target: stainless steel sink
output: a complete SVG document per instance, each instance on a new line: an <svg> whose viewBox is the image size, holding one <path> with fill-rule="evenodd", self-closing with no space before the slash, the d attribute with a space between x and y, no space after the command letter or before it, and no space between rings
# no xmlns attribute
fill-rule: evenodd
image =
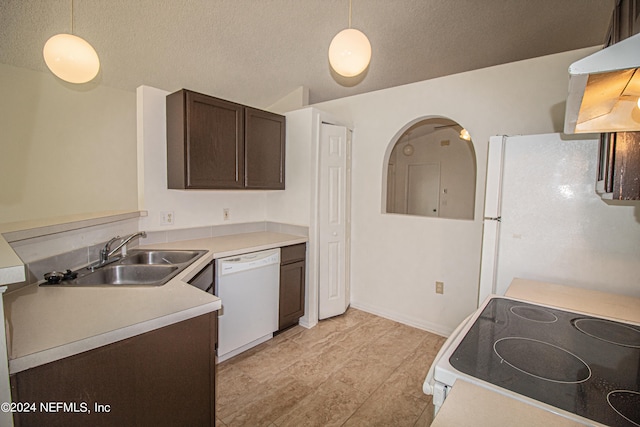
<svg viewBox="0 0 640 427"><path fill-rule="evenodd" d="M43 286L160 286L165 284L192 263L207 252L203 250L147 250L135 249L128 252L127 256L120 259L110 259L107 264L97 267L82 269L77 271L77 278L70 280L63 280L59 283L53 284L44 283Z"/></svg>
<svg viewBox="0 0 640 427"><path fill-rule="evenodd" d="M142 285L151 286L159 286L165 283L177 274L182 268L176 265L118 265L116 264L103 267L69 282L69 285L83 286L96 285L129 285L138 286Z"/></svg>
<svg viewBox="0 0 640 427"><path fill-rule="evenodd" d="M189 263L201 256L206 251L176 250L131 250L125 258L121 259L119 263L127 265L131 264L152 265L168 265Z"/></svg>

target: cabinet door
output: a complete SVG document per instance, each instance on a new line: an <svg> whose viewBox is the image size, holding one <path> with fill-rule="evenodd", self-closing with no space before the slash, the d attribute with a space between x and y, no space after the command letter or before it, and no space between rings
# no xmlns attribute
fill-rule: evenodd
<svg viewBox="0 0 640 427"><path fill-rule="evenodd" d="M633 4L632 19L632 28L631 32L633 36L634 35L640 33L640 0L634 0Z"/></svg>
<svg viewBox="0 0 640 427"><path fill-rule="evenodd" d="M280 274L279 322L279 331L297 323L300 317L304 316L305 292L305 261L299 261L289 264L281 265Z"/></svg>
<svg viewBox="0 0 640 427"><path fill-rule="evenodd" d="M640 32L640 21L639 17L640 13L640 0L617 0L616 5L613 11L609 29L605 41L605 46L610 46Z"/></svg>
<svg viewBox="0 0 640 427"><path fill-rule="evenodd" d="M615 139L615 144L613 158L613 200L640 200L640 132L617 132Z"/></svg>
<svg viewBox="0 0 640 427"><path fill-rule="evenodd" d="M105 346L11 375L12 397L15 402L64 402L74 406L68 411L46 412L39 409L35 412L14 414L15 424L21 426L211 426L215 425L215 350L217 323L217 313L211 313L174 324ZM103 411L96 411L96 404L101 404ZM83 411L83 403L90 412Z"/></svg>
<svg viewBox="0 0 640 427"><path fill-rule="evenodd" d="M246 107L245 112L245 187L252 189L285 189L285 117L264 111Z"/></svg>
<svg viewBox="0 0 640 427"><path fill-rule="evenodd" d="M167 96L167 135L169 188L180 189L229 189L244 188L244 110L241 105L186 90L183 90Z"/></svg>

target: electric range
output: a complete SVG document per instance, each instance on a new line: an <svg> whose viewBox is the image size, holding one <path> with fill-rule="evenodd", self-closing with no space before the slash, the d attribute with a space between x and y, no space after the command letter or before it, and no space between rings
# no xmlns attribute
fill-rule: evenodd
<svg viewBox="0 0 640 427"><path fill-rule="evenodd" d="M434 362L434 402L437 410L458 377L586 424L599 424L611 426L640 426L640 325L619 322L502 297L492 297L486 301L448 346L443 347L442 357ZM428 376L424 386L427 393L429 378Z"/></svg>

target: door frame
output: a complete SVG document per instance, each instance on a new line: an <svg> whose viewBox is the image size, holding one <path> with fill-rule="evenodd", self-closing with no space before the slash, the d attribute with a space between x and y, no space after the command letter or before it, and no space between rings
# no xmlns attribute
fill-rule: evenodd
<svg viewBox="0 0 640 427"><path fill-rule="evenodd" d="M319 202L320 134L322 123L346 127L348 132L351 132L352 140L354 135L353 126L313 107L309 107L311 111L310 184L310 216L307 254L308 262L306 292L307 296L305 304L305 314L298 323L307 328L311 328L318 323L319 305ZM350 227L351 197L348 196L349 229L347 233L349 244L345 254L347 263L346 267L349 281L351 280L350 255Z"/></svg>

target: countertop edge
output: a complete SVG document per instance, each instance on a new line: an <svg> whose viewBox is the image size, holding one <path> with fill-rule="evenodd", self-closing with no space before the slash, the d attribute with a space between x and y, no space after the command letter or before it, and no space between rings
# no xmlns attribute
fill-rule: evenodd
<svg viewBox="0 0 640 427"><path fill-rule="evenodd" d="M443 405L431 424L434 427L445 427L465 425L473 425L482 427L509 426L517 425L529 427L536 427L542 425L549 425L567 427L574 427L583 426L583 424L567 418L560 414L542 409L492 390L486 389L469 382L459 379L452 388ZM592 425L600 425L596 423Z"/></svg>
<svg viewBox="0 0 640 427"><path fill-rule="evenodd" d="M222 258L244 254L252 252L256 252L271 249L303 243L307 242L309 238L303 237L295 238L275 244L265 244L253 247L248 251L246 249L242 250L238 249L234 250L219 252L213 252L213 259L217 259Z"/></svg>
<svg viewBox="0 0 640 427"><path fill-rule="evenodd" d="M13 374L48 363L85 352L167 326L221 309L221 300L217 300L205 304L157 318L141 322L125 327L98 335L21 357L9 361L9 375Z"/></svg>

